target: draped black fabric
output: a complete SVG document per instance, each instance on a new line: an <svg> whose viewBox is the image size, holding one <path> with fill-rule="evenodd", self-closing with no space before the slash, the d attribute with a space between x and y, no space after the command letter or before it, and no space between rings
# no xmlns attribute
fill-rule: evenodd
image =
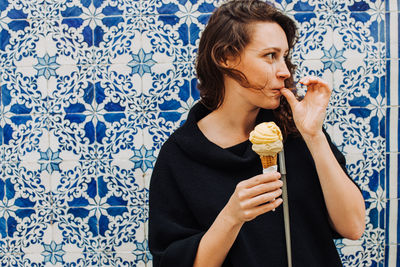
<svg viewBox="0 0 400 267"><path fill-rule="evenodd" d="M198 128L197 122L210 112L199 102L191 110L187 120L163 145L154 168L150 184L149 245L153 258L153 267L192 267L199 242L229 199L237 184L241 181L262 173L262 167L259 157L251 148L251 143L247 141L235 148L224 149L209 141ZM341 262L333 241L336 236L328 221L328 216L314 162L306 145L301 137L289 136L284 144L286 162L292 244L293 267L319 267L342 266ZM282 205L273 212L268 212L243 225L223 265L239 267L259 267L263 266L282 267L287 266L287 260ZM257 118L257 122L275 120L270 110L261 110ZM341 166L345 170L345 158L327 137L332 149Z"/></svg>

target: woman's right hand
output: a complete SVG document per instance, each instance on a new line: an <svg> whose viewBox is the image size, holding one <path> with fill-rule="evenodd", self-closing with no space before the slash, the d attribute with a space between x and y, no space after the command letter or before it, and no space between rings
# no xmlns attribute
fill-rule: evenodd
<svg viewBox="0 0 400 267"><path fill-rule="evenodd" d="M270 211L278 207L284 201L279 197L282 193L281 186L282 188L283 183L280 179L281 175L277 172L270 172L272 173L261 174L240 182L238 183L234 192L224 208L225 215L235 224L242 224L245 222L250 221L260 215Z"/></svg>

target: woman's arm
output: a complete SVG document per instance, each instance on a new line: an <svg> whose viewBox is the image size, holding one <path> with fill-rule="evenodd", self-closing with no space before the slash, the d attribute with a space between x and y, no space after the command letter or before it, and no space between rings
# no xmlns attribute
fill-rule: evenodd
<svg viewBox="0 0 400 267"><path fill-rule="evenodd" d="M364 200L360 191L354 183L349 178L343 170L336 159L329 145L325 134L321 132L318 136L304 138L309 149L313 157L322 189L329 216L333 227L343 237L355 240L360 238L364 232L365 224L365 207Z"/></svg>
<svg viewBox="0 0 400 267"><path fill-rule="evenodd" d="M306 77L299 81L308 87L306 95L302 101L298 101L290 90L282 88L281 92L287 99L291 107L296 126L303 137L311 153L315 163L323 193L329 216L332 224L335 230L344 237L351 239L359 239L364 231L365 225L365 204L361 193L356 186L348 177L340 166L336 159L322 130L322 126L326 113L326 109L331 94L331 90L326 82L316 77Z"/></svg>
<svg viewBox="0 0 400 267"><path fill-rule="evenodd" d="M226 205L219 214L209 229L203 236L199 244L193 267L218 267L222 265L240 230L244 223L253 219L262 214L272 210L277 207L282 203L282 199L278 198L282 192L280 188L282 184L279 173L274 173L262 174L240 182L236 187L235 191Z"/></svg>

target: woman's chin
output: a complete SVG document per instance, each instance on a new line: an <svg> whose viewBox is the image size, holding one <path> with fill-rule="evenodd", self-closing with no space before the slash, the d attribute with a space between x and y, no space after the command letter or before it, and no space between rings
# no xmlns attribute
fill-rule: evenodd
<svg viewBox="0 0 400 267"><path fill-rule="evenodd" d="M266 109L277 109L280 105L280 98L277 98L279 99L273 101L269 101L269 102L262 105L261 108Z"/></svg>

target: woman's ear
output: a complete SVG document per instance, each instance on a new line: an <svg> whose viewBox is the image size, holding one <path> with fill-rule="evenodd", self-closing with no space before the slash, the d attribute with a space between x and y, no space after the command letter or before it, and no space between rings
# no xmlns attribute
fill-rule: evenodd
<svg viewBox="0 0 400 267"><path fill-rule="evenodd" d="M224 56L226 57L222 60L220 62L221 65L226 68L233 69L240 63L240 58L239 56L227 55L229 56Z"/></svg>

